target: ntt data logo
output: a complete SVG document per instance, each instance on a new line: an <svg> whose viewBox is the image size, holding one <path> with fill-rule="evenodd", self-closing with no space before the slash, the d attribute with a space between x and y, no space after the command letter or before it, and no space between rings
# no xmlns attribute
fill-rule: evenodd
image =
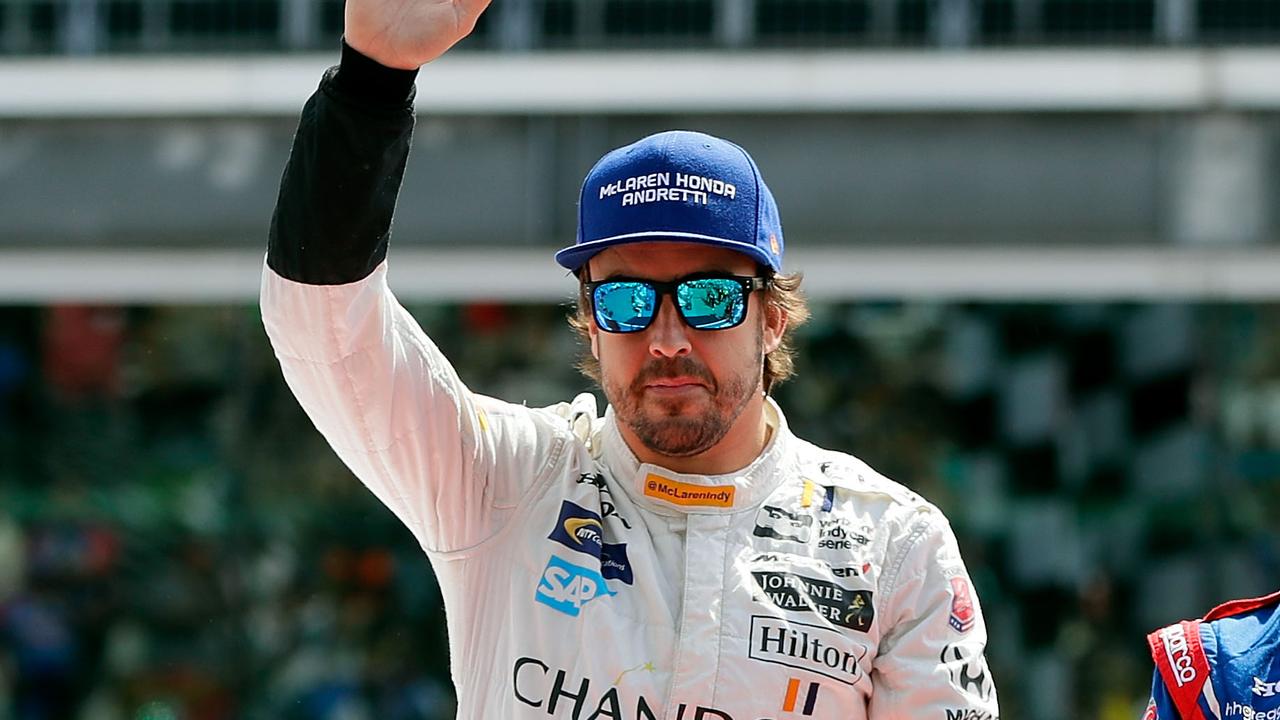
<svg viewBox="0 0 1280 720"><path fill-rule="evenodd" d="M565 499L562 504L558 520L548 538L572 550L598 558L601 564L601 575L607 579L617 579L630 586L633 582L633 574L630 566L625 543L603 543L603 523L600 515Z"/></svg>

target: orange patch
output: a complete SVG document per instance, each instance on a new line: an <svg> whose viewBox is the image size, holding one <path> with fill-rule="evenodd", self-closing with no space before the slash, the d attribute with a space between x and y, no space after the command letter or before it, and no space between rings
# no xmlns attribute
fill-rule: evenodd
<svg viewBox="0 0 1280 720"><path fill-rule="evenodd" d="M799 679L791 678L788 685L783 705L783 711L788 712L794 711L799 688Z"/></svg>
<svg viewBox="0 0 1280 720"><path fill-rule="evenodd" d="M727 508L733 506L736 487L732 485L704 486L679 482L654 474L649 474L644 483L644 492L646 496L683 506L718 507Z"/></svg>

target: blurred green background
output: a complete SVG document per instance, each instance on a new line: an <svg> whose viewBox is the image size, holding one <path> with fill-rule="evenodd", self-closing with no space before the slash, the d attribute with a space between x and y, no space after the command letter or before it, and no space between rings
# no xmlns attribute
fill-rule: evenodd
<svg viewBox="0 0 1280 720"><path fill-rule="evenodd" d="M118 307L63 305L0 310L0 708L12 718L441 718L452 717L442 606L427 561L410 536L337 461L287 392L253 307ZM1144 703L1150 675L1143 633L1228 598L1273 590L1280 567L1280 307L1207 304L1032 304L822 303L801 334L799 375L777 392L798 435L854 454L939 503L954 524L991 627L990 656L1006 717L1036 717L1038 703L1056 707L1053 717L1133 718ZM411 308L475 390L537 405L590 388L566 361L576 351L560 305L436 304Z"/></svg>

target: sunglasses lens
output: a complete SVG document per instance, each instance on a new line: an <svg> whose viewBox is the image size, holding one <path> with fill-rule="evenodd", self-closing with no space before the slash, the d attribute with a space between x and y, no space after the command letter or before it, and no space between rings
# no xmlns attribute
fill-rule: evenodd
<svg viewBox="0 0 1280 720"><path fill-rule="evenodd" d="M643 330L651 323L655 309L655 291L645 283L622 281L603 283L596 287L592 298L595 318L598 325L607 332L624 333Z"/></svg>
<svg viewBox="0 0 1280 720"><path fill-rule="evenodd" d="M742 285L735 280L724 278L708 278L683 281L677 286L677 299L683 316L689 325L698 329L707 330L731 328L741 323L745 314L745 298Z"/></svg>

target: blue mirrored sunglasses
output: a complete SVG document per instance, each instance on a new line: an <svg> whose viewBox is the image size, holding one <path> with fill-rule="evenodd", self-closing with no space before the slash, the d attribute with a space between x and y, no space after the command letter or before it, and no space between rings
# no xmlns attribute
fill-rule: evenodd
<svg viewBox="0 0 1280 720"><path fill-rule="evenodd" d="M612 279L585 283L596 323L601 330L612 333L629 333L642 331L651 324L658 311L662 296L672 295L679 315L689 327L700 330L717 330L733 328L741 324L746 316L749 296L753 291L768 287L770 281L764 277L725 275L684 278L668 282L632 279Z"/></svg>

